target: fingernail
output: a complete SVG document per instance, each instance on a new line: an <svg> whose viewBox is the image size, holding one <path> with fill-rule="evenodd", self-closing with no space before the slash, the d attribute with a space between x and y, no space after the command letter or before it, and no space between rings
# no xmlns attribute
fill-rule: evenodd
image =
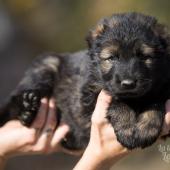
<svg viewBox="0 0 170 170"><path fill-rule="evenodd" d="M61 124L60 126L66 131L64 132L68 132L70 129L70 127L66 124Z"/></svg>
<svg viewBox="0 0 170 170"><path fill-rule="evenodd" d="M41 98L41 103L46 104L48 102L47 98L43 98L42 100Z"/></svg>
<svg viewBox="0 0 170 170"><path fill-rule="evenodd" d="M53 98L51 98L49 102L49 107L51 108L55 108L56 104L55 103L55 99Z"/></svg>

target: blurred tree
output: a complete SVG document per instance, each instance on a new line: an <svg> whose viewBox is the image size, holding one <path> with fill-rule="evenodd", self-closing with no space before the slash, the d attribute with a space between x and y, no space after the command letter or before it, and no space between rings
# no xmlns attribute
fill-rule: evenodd
<svg viewBox="0 0 170 170"><path fill-rule="evenodd" d="M169 24L168 20L169 18L168 10L169 0L142 0L144 1L129 0L123 1L125 0L85 0L87 1L79 0L23 0L4 0L4 2L8 8L16 22L21 26L25 33L39 45L42 49L46 50L69 51L73 51L80 48L84 48L85 44L83 40L86 34L88 29L95 24L98 19L104 16L110 15L115 12L136 11L142 12L148 14L154 15L159 18L164 22Z"/></svg>

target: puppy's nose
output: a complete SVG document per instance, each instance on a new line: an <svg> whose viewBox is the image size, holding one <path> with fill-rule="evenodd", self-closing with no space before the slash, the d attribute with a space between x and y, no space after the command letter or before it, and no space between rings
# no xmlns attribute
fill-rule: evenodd
<svg viewBox="0 0 170 170"><path fill-rule="evenodd" d="M126 80L122 80L121 83L121 87L124 89L132 89L136 87L136 82L134 80L128 79L124 79Z"/></svg>

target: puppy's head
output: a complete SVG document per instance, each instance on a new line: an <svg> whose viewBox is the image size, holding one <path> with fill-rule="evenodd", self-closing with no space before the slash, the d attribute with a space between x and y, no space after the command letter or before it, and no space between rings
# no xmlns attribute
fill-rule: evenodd
<svg viewBox="0 0 170 170"><path fill-rule="evenodd" d="M109 18L106 18L99 22L97 26L92 30L89 33L87 40L89 47L89 53L92 59L92 60L96 62L96 66L102 78L104 88L109 91L112 95L116 95L120 97L137 97L142 96L151 90L164 82L167 71L169 60L169 36L164 26L158 23L156 19L152 17L137 13L126 13L124 14L116 14Z"/></svg>

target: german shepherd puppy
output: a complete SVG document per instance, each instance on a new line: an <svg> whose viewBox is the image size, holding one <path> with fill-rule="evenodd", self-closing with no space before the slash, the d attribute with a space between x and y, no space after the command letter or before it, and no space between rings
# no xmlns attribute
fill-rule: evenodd
<svg viewBox="0 0 170 170"><path fill-rule="evenodd" d="M130 149L147 147L154 143L160 135L164 119L165 112L164 107L166 101L170 96L170 37L165 26L158 23L154 17L148 16L138 13L124 13L122 14L115 14L100 21L95 28L90 31L87 37L88 46L88 50L73 53L59 54L48 54L37 58L30 69L26 72L25 76L11 95L6 105L1 108L0 122L2 126L8 120L19 118L24 124L29 126L35 118L42 97L55 97L57 104L57 109L60 114L60 121L65 122L69 125L71 129L62 144L65 148L72 149L80 149L85 148L89 140L91 116L95 106L97 97L100 91L104 88L112 97L112 102L108 110L107 118L114 128L118 141L124 146Z"/></svg>

